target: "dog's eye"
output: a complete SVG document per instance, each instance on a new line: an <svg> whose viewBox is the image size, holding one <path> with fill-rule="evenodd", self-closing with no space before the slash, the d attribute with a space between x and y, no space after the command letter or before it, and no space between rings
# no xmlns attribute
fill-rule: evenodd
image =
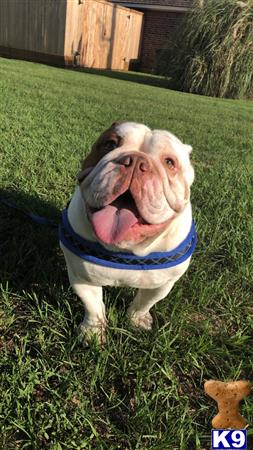
<svg viewBox="0 0 253 450"><path fill-rule="evenodd" d="M175 168L175 164L174 160L170 158L166 158L165 160L166 164L170 169L174 169Z"/></svg>
<svg viewBox="0 0 253 450"><path fill-rule="evenodd" d="M105 143L104 148L107 151L111 151L117 148L118 147L118 143L116 141L112 140L109 140Z"/></svg>

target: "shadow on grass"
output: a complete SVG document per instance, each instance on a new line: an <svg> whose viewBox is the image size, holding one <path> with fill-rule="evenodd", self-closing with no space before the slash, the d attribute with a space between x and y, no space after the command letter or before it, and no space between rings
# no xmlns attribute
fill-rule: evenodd
<svg viewBox="0 0 253 450"><path fill-rule="evenodd" d="M39 297L48 299L51 303L55 303L61 292L68 290L70 285L68 279L66 265L64 257L59 245L58 234L58 228L39 224L33 221L26 213L31 213L42 216L59 225L61 218L61 211L57 209L54 205L36 196L25 193L21 191L0 189L0 234L2 238L0 242L0 283L18 295L22 295L23 291L33 292ZM116 288L104 289L105 297L114 298L115 304L121 295L122 289ZM124 290L124 302L129 303L133 296L132 290ZM6 201L16 207L7 206L2 200Z"/></svg>
<svg viewBox="0 0 253 450"><path fill-rule="evenodd" d="M71 68L67 70L72 70L80 72L85 73L107 77L121 80L126 81L158 87L165 88L173 88L172 83L170 80L164 77L157 75L146 74L137 72L125 72L102 69L80 68Z"/></svg>
<svg viewBox="0 0 253 450"><path fill-rule="evenodd" d="M22 211L35 213L46 217L54 222L59 223L60 219L60 211L53 205L35 196L23 192L11 190L0 190L0 233L3 237L0 244L0 252L1 282L4 286L8 283L10 288L15 289L17 293L27 289L32 289L37 292L42 291L47 294L52 286L65 284L68 288L68 283L63 256L59 247L58 238L58 230L49 226L37 224L24 214ZM2 203L3 198L21 209L14 209Z"/></svg>

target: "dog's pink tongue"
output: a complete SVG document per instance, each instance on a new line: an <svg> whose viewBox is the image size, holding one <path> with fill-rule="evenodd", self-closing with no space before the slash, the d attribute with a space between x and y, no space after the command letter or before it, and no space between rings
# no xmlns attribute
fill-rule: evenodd
<svg viewBox="0 0 253 450"><path fill-rule="evenodd" d="M125 234L138 220L134 213L128 209L122 208L117 208L116 206L108 205L102 209L92 214L91 219L94 230L98 238L107 244L111 244L116 243L122 240Z"/></svg>

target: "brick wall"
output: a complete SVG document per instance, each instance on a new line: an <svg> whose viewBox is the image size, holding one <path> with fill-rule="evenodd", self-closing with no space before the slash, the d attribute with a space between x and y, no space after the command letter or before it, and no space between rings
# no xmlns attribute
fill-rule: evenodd
<svg viewBox="0 0 253 450"><path fill-rule="evenodd" d="M173 40L178 30L179 31L181 22L184 16L184 13L172 12L145 10L142 42L140 56L140 70L151 71L155 69L156 65L156 59L157 51L161 49L169 40Z"/></svg>

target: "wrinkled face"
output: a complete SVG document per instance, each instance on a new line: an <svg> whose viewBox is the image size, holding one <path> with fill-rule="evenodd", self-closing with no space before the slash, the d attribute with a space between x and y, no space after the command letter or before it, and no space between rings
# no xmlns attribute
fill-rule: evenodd
<svg viewBox="0 0 253 450"><path fill-rule="evenodd" d="M194 178L194 172L190 162L189 155L191 147L184 144L168 131L156 130L152 131L142 124L124 122L114 124L102 134L93 146L91 152L83 162L81 171L78 178L82 195L85 202L89 220L96 236L102 243L119 245L123 242L134 244L161 233L175 217L183 211L190 198L190 187Z"/></svg>

